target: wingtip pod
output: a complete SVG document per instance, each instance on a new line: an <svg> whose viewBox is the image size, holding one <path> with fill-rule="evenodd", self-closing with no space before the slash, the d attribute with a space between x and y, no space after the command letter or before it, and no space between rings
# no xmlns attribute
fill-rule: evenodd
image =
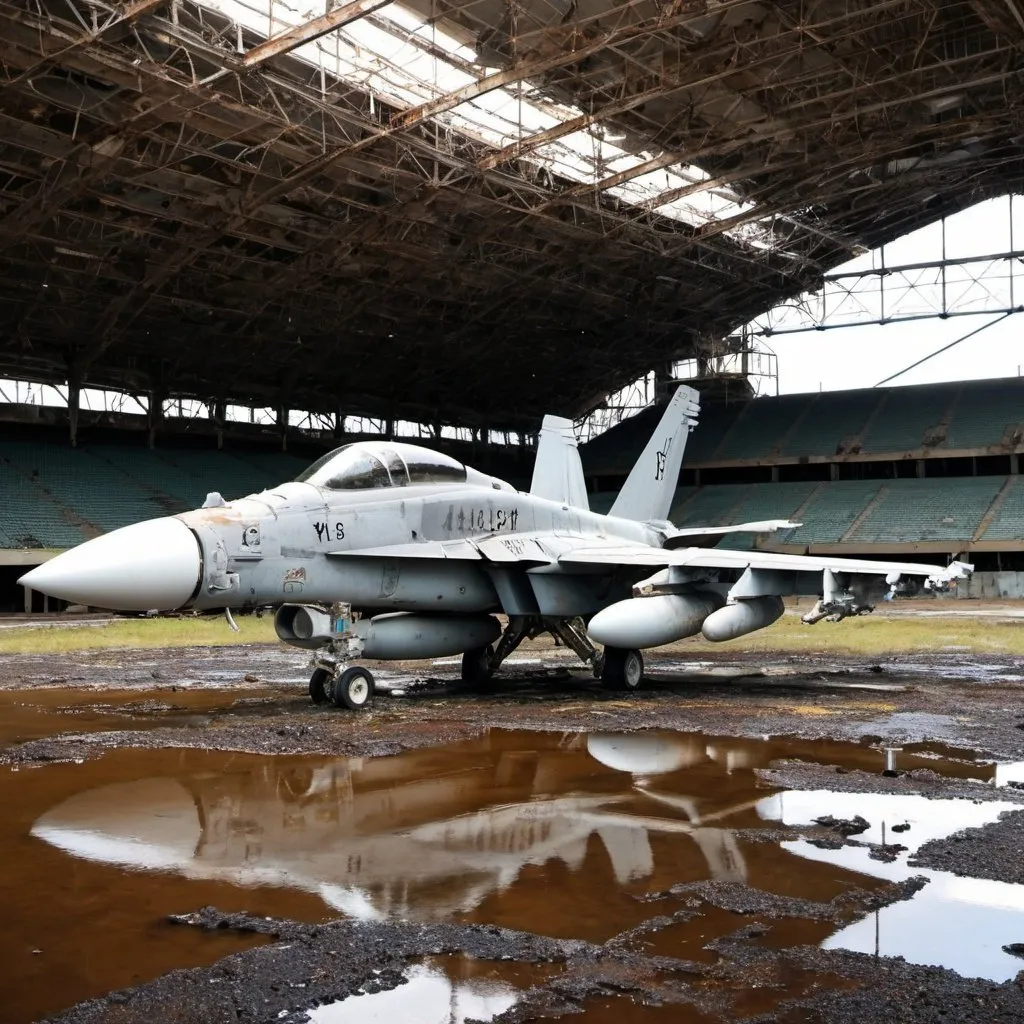
<svg viewBox="0 0 1024 1024"><path fill-rule="evenodd" d="M928 577L925 582L925 587L929 589L942 589L946 588L956 581L969 579L974 571L974 564L955 560L944 569Z"/></svg>

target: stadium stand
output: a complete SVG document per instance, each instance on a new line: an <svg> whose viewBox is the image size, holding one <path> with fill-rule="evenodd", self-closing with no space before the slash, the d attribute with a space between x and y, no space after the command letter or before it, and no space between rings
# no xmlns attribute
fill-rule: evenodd
<svg viewBox="0 0 1024 1024"><path fill-rule="evenodd" d="M708 405L689 440L683 472L670 514L677 527L695 527L787 518L802 525L770 535L734 534L721 542L727 547L801 552L956 555L982 561L997 582L985 584L985 594L1006 594L1006 572L1020 570L1020 589L1024 594L1024 487L1019 476L1019 457L1024 451L1024 379L753 399L748 404ZM138 433L110 432L71 449L52 429L48 435L13 427L0 443L0 568L8 606L17 607L16 566L37 562L40 549L62 549L123 525L196 507L214 490L229 500L296 477L324 446L300 455L241 440L219 451L212 437L193 437L145 448ZM657 408L645 410L595 439L581 450L593 510L606 511L661 415ZM461 457L473 461L469 447Z"/></svg>
<svg viewBox="0 0 1024 1024"><path fill-rule="evenodd" d="M167 509L142 487L115 467L88 453L39 442L0 442L0 459L21 479L26 497L34 493L50 502L40 503L39 545L46 547L64 547L81 540L82 536L111 530L127 522L166 514Z"/></svg>
<svg viewBox="0 0 1024 1024"><path fill-rule="evenodd" d="M722 521L721 525L731 525L768 519L791 518L804 507L812 495L822 485L812 482L788 482L775 484L755 484L749 487L738 503L733 505L727 521Z"/></svg>
<svg viewBox="0 0 1024 1024"><path fill-rule="evenodd" d="M778 455L783 458L829 457L853 446L865 424L880 401L879 393L873 390L859 390L825 395L811 396L802 415L798 415L778 446Z"/></svg>
<svg viewBox="0 0 1024 1024"><path fill-rule="evenodd" d="M770 400L752 400L739 409L731 429L727 431L714 451L712 458L719 461L768 459L774 454L775 448L807 406L807 398L803 395L778 397ZM694 432L695 436L701 429L699 424Z"/></svg>
<svg viewBox="0 0 1024 1024"><path fill-rule="evenodd" d="M863 453L890 453L903 450L939 446L946 439L945 422L962 385L893 389L889 391L867 426L860 447Z"/></svg>
<svg viewBox="0 0 1024 1024"><path fill-rule="evenodd" d="M927 480L890 480L881 486L875 499L865 510L863 516L845 540L853 545L906 544L944 540L968 544L1006 479L998 477L964 477Z"/></svg>
<svg viewBox="0 0 1024 1024"><path fill-rule="evenodd" d="M714 457L714 453L734 423L740 406L717 403L701 409L699 426L690 434L686 451L686 462L691 463L711 462ZM641 429L646 428L646 433L639 440L636 450L639 452L657 423L657 417L647 414L640 414L645 416L645 421L640 424ZM627 472L633 460L628 459L628 449L622 456ZM598 437L587 447L596 446L601 442L602 437ZM620 446L613 442L609 447L617 450Z"/></svg>
<svg viewBox="0 0 1024 1024"><path fill-rule="evenodd" d="M987 522L983 523L984 528L979 540L985 542L1019 542L1024 536L1024 487L1020 476L1007 478L987 516Z"/></svg>
<svg viewBox="0 0 1024 1024"><path fill-rule="evenodd" d="M267 452L259 453L245 453L241 456L248 465L254 467L258 474L260 482L257 490L281 481L295 479L309 464L311 460L285 453Z"/></svg>
<svg viewBox="0 0 1024 1024"><path fill-rule="evenodd" d="M710 486L677 491L676 499L670 511L671 518L676 525L689 527L694 526L730 525L735 520L733 512L741 504L750 485L739 486Z"/></svg>
<svg viewBox="0 0 1024 1024"><path fill-rule="evenodd" d="M817 462L919 453L924 457L1014 450L1024 442L1024 377L999 380L756 398L744 404L706 405L688 443L686 465L695 468L735 464ZM638 456L657 421L657 410L646 410L583 446L582 455L587 477L601 479L603 487L622 479Z"/></svg>
<svg viewBox="0 0 1024 1024"><path fill-rule="evenodd" d="M960 556L974 562L978 569L962 595L993 597L1024 596L1024 486L1019 475L1024 446L1024 378L1006 379L751 399L747 404L707 404L690 439L671 518L677 526L723 525L785 517L803 525L770 535L731 534L722 546L783 551L925 557L938 561ZM649 409L583 447L581 453L588 480L601 486L593 507L607 508L657 421L658 411Z"/></svg>
<svg viewBox="0 0 1024 1024"><path fill-rule="evenodd" d="M82 529L67 520L64 509L30 479L5 462L0 464L0 542L6 548L67 548L87 538Z"/></svg>
<svg viewBox="0 0 1024 1024"><path fill-rule="evenodd" d="M810 546L817 544L838 544L850 530L860 514L874 501L882 485L878 481L839 481L819 484L802 507L794 510L788 516L802 524L799 528L777 534L775 538L779 544ZM769 489L775 485L765 485Z"/></svg>
<svg viewBox="0 0 1024 1024"><path fill-rule="evenodd" d="M947 431L946 447L962 449L987 447L1001 444L1016 431L1018 445L1020 441L1020 430L1024 422L1024 381L1015 378L1008 380L964 385Z"/></svg>

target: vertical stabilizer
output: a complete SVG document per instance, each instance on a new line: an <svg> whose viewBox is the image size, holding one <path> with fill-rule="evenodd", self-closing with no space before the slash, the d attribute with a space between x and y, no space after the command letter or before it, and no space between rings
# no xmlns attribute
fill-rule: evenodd
<svg viewBox="0 0 1024 1024"><path fill-rule="evenodd" d="M609 515L643 522L667 520L677 485L687 439L690 431L696 424L699 411L699 393L692 387L680 385L675 392L649 442L633 468L610 510Z"/></svg>
<svg viewBox="0 0 1024 1024"><path fill-rule="evenodd" d="M539 435L537 452L530 490L531 494L582 509L588 509L589 505L582 466L572 421L548 414L544 418Z"/></svg>

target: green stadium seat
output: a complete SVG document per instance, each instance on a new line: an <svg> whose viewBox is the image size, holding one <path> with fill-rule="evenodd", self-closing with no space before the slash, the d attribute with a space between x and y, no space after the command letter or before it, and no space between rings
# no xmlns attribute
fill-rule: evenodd
<svg viewBox="0 0 1024 1024"><path fill-rule="evenodd" d="M861 512L875 497L881 486L881 481L841 481L820 484L805 507L799 512L799 520L803 525L797 529L776 534L773 539L778 543L805 545L837 543L852 526Z"/></svg>
<svg viewBox="0 0 1024 1024"><path fill-rule="evenodd" d="M877 502L849 538L850 543L876 544L939 541L969 542L1005 481L1006 477L957 477L957 478L894 480L885 482L879 493Z"/></svg>
<svg viewBox="0 0 1024 1024"><path fill-rule="evenodd" d="M858 437L883 396L873 390L855 391L807 395L803 396L811 408L796 421L792 430L779 445L779 456L786 458L815 457L828 457L836 455L844 441Z"/></svg>
<svg viewBox="0 0 1024 1024"><path fill-rule="evenodd" d="M947 431L946 447L951 449L982 448L997 445L1002 441L1008 427L1024 424L1024 378L1011 380L970 382L964 383Z"/></svg>
<svg viewBox="0 0 1024 1024"><path fill-rule="evenodd" d="M1024 478L1017 476L1010 478L1001 503L980 539L984 541L1024 541Z"/></svg>
<svg viewBox="0 0 1024 1024"><path fill-rule="evenodd" d="M929 432L940 425L947 416L960 389L960 384L923 387L893 388L888 390L885 400L862 440L861 451L868 453L893 453L918 449L929 443ZM933 439L929 446L936 446Z"/></svg>
<svg viewBox="0 0 1024 1024"><path fill-rule="evenodd" d="M807 395L790 396L755 398L745 407L736 407L736 416L730 429L726 430L710 461L726 461L770 458L807 405Z"/></svg>

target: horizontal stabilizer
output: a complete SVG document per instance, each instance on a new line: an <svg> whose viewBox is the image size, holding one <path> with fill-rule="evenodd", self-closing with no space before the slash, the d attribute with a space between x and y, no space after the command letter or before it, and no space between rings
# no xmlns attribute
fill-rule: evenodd
<svg viewBox="0 0 1024 1024"><path fill-rule="evenodd" d="M664 545L667 550L687 546L700 547L712 546L723 537L730 534L745 533L770 533L778 531L798 528L802 524L785 520L766 520L719 527L698 527L678 529L667 534Z"/></svg>
<svg viewBox="0 0 1024 1024"><path fill-rule="evenodd" d="M589 509L583 470L572 421L552 415L545 415L539 435L538 445L530 491L532 495L584 510Z"/></svg>

